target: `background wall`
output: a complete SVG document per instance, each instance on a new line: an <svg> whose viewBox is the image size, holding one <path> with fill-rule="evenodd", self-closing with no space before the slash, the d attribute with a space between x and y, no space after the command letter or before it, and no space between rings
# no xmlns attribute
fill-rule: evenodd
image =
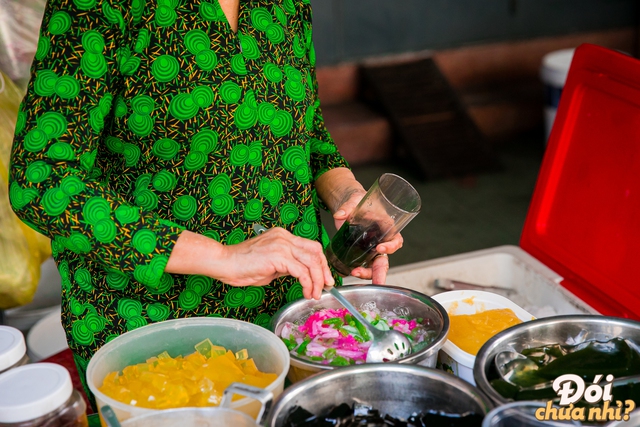
<svg viewBox="0 0 640 427"><path fill-rule="evenodd" d="M516 140L524 133L539 132L540 145L544 144L543 125L543 86L539 76L544 55L557 50L576 47L583 43L590 43L640 56L640 0L311 0L314 11L314 38L318 63L318 79L326 124L344 155L354 165L386 160L397 145L395 131L367 97L366 83L362 78L362 70L368 67L432 57L486 140L495 145Z"/></svg>
<svg viewBox="0 0 640 427"><path fill-rule="evenodd" d="M314 38L319 66L360 60L368 57L435 49L448 49L467 45L492 43L562 35L627 27L637 27L640 11L638 0L311 0L314 11Z"/></svg>

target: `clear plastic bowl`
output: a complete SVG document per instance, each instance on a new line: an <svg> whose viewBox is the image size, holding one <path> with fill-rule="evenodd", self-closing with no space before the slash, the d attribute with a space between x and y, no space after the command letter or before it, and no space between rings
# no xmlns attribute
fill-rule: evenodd
<svg viewBox="0 0 640 427"><path fill-rule="evenodd" d="M108 404L114 411L119 421L160 411L121 403L107 396L98 390L107 374L114 371L120 371L127 366L144 362L149 358L166 351L173 357L180 355L187 355L195 352L194 345L207 338L214 344L235 352L246 349L260 371L278 374L276 380L266 388L276 397L283 392L285 378L290 366L289 352L283 342L274 334L261 326L238 320L222 318L196 317L172 320L151 324L126 333L107 343L91 358L87 370L87 382L91 391L95 396L98 409ZM247 414L255 419L262 408L260 402L247 397L232 402L230 408Z"/></svg>
<svg viewBox="0 0 640 427"><path fill-rule="evenodd" d="M243 413L224 408L181 408L179 409L170 409L155 413L129 419L121 423L122 427L173 427L177 426L186 427L259 427L254 419Z"/></svg>

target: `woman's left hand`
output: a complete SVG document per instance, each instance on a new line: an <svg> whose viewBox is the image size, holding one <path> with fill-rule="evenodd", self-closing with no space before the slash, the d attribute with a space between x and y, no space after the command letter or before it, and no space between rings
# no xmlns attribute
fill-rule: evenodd
<svg viewBox="0 0 640 427"><path fill-rule="evenodd" d="M383 242L377 245L375 250L378 254L374 259L371 268L358 267L351 271L351 275L363 279L371 279L373 284L384 284L386 281L386 277L389 266L389 260L388 255L394 253L403 246L403 237L399 232L391 240ZM347 197L345 202L340 205L338 209L333 215L334 221L338 230L349 217L360 201L366 193L363 189L362 191L353 191Z"/></svg>

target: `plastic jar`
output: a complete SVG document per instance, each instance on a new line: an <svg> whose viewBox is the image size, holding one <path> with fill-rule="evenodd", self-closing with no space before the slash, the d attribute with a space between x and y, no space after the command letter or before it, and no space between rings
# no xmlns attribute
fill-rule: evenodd
<svg viewBox="0 0 640 427"><path fill-rule="evenodd" d="M8 326L0 326L0 374L8 370L28 363L29 359L26 353L26 346L24 336L18 329Z"/></svg>
<svg viewBox="0 0 640 427"><path fill-rule="evenodd" d="M546 137L548 138L552 129L563 88L564 88L567 78L575 49L571 48L569 49L564 49L548 53L543 58L540 72L540 76L544 86L544 118Z"/></svg>
<svg viewBox="0 0 640 427"><path fill-rule="evenodd" d="M79 392L73 388L71 377L67 369L62 366L51 363L34 363L12 369L0 375L0 427L88 427L85 402Z"/></svg>

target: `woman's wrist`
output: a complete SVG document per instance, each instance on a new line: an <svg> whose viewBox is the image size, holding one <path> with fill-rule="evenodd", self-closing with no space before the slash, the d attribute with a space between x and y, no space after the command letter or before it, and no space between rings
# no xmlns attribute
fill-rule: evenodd
<svg viewBox="0 0 640 427"><path fill-rule="evenodd" d="M356 179L351 170L344 168L338 168L327 171L316 180L315 184L318 195L330 210L333 214L354 194L361 193L365 195L366 191L363 187Z"/></svg>
<svg viewBox="0 0 640 427"><path fill-rule="evenodd" d="M216 278L223 269L225 264L224 260L226 255L226 247L215 240L197 233L186 230L180 234L171 253L166 267L164 272L175 274L204 275L209 277Z"/></svg>

